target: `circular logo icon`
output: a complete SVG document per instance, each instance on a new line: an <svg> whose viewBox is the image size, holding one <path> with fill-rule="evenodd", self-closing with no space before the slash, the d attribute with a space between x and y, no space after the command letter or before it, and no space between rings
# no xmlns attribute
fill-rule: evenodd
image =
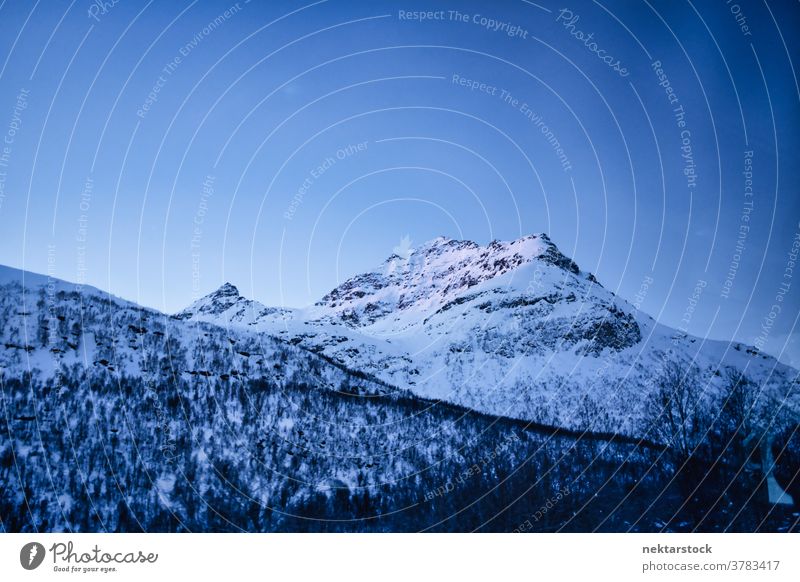
<svg viewBox="0 0 800 582"><path fill-rule="evenodd" d="M37 542L30 542L23 546L20 552L20 562L23 568L27 570L33 570L41 565L45 557L45 549L43 545Z"/></svg>

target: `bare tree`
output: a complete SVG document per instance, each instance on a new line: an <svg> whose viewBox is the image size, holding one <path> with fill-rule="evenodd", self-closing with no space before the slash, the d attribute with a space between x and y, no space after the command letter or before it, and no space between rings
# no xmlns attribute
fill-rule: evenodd
<svg viewBox="0 0 800 582"><path fill-rule="evenodd" d="M761 417L763 408L758 387L754 384L740 371L736 369L729 369L726 373L726 390L723 396L722 410L720 416L721 431L723 436L730 440L735 454L744 458L749 458L763 433L763 427L766 422Z"/></svg>
<svg viewBox="0 0 800 582"><path fill-rule="evenodd" d="M701 402L702 388L700 375L696 366L682 367L678 362L668 362L664 366L657 382L658 388L649 399L648 404L650 427L658 441L668 445L683 459L688 459L702 440L706 424Z"/></svg>

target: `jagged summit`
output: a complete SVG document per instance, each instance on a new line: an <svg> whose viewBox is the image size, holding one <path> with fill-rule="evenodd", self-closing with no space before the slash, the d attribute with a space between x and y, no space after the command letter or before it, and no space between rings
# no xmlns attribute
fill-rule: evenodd
<svg viewBox="0 0 800 582"><path fill-rule="evenodd" d="M485 246L468 239L456 239L441 235L422 244L414 251L419 252L427 252L444 249L455 248L470 248L474 249L518 245L533 241L539 240L551 245L555 246L546 233L534 233L509 241L502 241L498 239L493 240Z"/></svg>
<svg viewBox="0 0 800 582"><path fill-rule="evenodd" d="M415 251L418 252L428 252L433 250L457 246L457 247L470 248L478 248L480 245L472 241L464 239L454 239L444 236L439 236L420 245Z"/></svg>
<svg viewBox="0 0 800 582"><path fill-rule="evenodd" d="M279 308L271 308L241 295L237 287L230 282L226 282L216 290L192 303L189 307L174 315L176 319L187 320L191 319L232 324L249 325L266 316L273 316L281 318L290 314L291 310Z"/></svg>
<svg viewBox="0 0 800 582"><path fill-rule="evenodd" d="M510 265L516 266L538 259L567 270L575 274L579 274L579 268L571 259L562 253L546 233L535 233L510 241L494 240L484 246L470 240L461 240L440 236L423 244L409 253L408 260L418 259L431 260L423 265L428 268L440 263L449 269L454 262L471 262L485 270L491 275L496 275L499 271L493 271L491 266L498 266L500 273L507 271L503 267ZM398 256L395 252L386 262L390 262ZM442 257L441 261L435 261L436 257Z"/></svg>
<svg viewBox="0 0 800 582"><path fill-rule="evenodd" d="M175 315L176 319L187 319L214 316L214 317L221 316L232 310L239 312L255 303L243 297L236 286L229 282L226 282L216 290L194 302L187 308Z"/></svg>
<svg viewBox="0 0 800 582"><path fill-rule="evenodd" d="M349 325L359 326L373 323L389 313L415 311L409 315L420 321L465 291L479 284L497 279L535 262L543 269L556 268L551 280L572 276L596 282L592 274L583 274L572 260L563 254L545 233L535 233L510 241L494 240L484 246L469 240L461 240L440 236L413 248L407 238L374 270L353 276L332 290L315 304L315 308L324 310L327 315L333 315ZM175 316L179 319L218 319L247 324L256 322L260 316L278 314L283 318L290 311L270 309L255 301L243 297L235 285L227 281L216 290L198 300Z"/></svg>
<svg viewBox="0 0 800 582"><path fill-rule="evenodd" d="M221 297L226 296L239 296L240 294L238 288L230 282L226 282L211 295L216 295Z"/></svg>
<svg viewBox="0 0 800 582"><path fill-rule="evenodd" d="M512 241L492 241L484 247L470 240L458 240L440 236L414 249L409 249L405 258L395 251L382 265L373 271L355 276L338 286L319 301L316 306L338 311L349 323L370 324L390 313L413 308L422 312L434 311L464 291L484 282L499 278L533 262L540 262L543 267L551 266L563 271L562 276L581 275L578 266L561 252L545 233L529 235ZM595 283L592 275L586 274L585 278Z"/></svg>

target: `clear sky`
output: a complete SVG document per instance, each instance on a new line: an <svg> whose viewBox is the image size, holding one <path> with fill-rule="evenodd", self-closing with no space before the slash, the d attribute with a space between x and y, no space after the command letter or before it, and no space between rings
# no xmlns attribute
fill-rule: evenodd
<svg viewBox="0 0 800 582"><path fill-rule="evenodd" d="M786 362L800 364L800 340L796 340L800 272L787 271L800 217L798 187L798 36L789 24L800 18L798 3L643 1L553 3L549 0L488 2L189 2L8 0L0 4L0 134L0 263L87 283L171 313L229 280L264 304L300 306L315 301L343 279L381 263L406 236L416 245L440 235L486 243L544 231L581 267L661 321L699 335L757 343Z"/></svg>

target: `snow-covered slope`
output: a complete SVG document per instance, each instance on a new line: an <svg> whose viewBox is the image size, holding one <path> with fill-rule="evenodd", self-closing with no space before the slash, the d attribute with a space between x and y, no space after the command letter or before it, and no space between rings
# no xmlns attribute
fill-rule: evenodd
<svg viewBox="0 0 800 582"><path fill-rule="evenodd" d="M282 386L299 381L315 387L336 390L346 384L348 393L374 394L397 391L362 375L354 376L340 365L331 363L299 347L290 345L250 329L216 325L202 321L189 321L137 305L88 286L79 287L64 281L7 267L0 267L0 372L11 378L31 374L46 381L83 369L100 380L125 376L143 379L157 387L177 380L206 379L227 381L258 379ZM230 284L215 296L215 302L202 312L212 318L227 312L219 306L226 305L235 316L238 312L237 291Z"/></svg>
<svg viewBox="0 0 800 582"><path fill-rule="evenodd" d="M766 400L784 402L798 372L751 348L735 343L702 340L665 327L603 287L590 273L583 272L543 233L508 242L495 241L483 247L473 242L436 238L403 257L393 254L378 268L345 281L310 308L295 310L272 310L234 294L228 285L178 315L184 319L209 321L258 330L321 353L350 368L363 371L422 396L453 402L479 411L582 430L620 431L635 436L651 421L644 405L667 367L675 364L698 372L705 404L713 410L719 403L721 385L730 370L740 370L757 385Z"/></svg>

